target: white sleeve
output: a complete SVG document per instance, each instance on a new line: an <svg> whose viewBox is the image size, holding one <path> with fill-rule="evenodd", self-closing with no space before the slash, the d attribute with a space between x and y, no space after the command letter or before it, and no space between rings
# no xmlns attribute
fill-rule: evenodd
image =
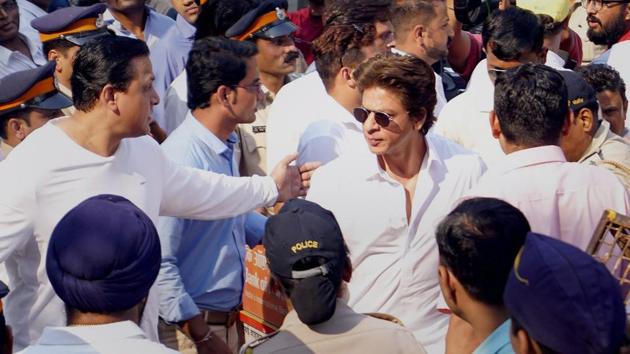
<svg viewBox="0 0 630 354"><path fill-rule="evenodd" d="M163 160L163 191L160 209L160 215L205 220L214 220L232 217L263 207L273 205L278 197L278 191L274 180L268 176L234 177L178 165L169 160L162 152L161 154Z"/></svg>
<svg viewBox="0 0 630 354"><path fill-rule="evenodd" d="M185 118L188 112L187 97L180 97L178 90L175 86L176 82L174 81L168 89L163 98L164 101L163 108L157 113L163 115L160 119L165 123L161 127L169 132L174 131Z"/></svg>
<svg viewBox="0 0 630 354"><path fill-rule="evenodd" d="M281 90L276 97L270 109L267 124L266 132L267 136L267 166L270 171L286 156L297 151L297 140L295 122L291 119L299 119L298 115L294 115L293 112L299 112L299 110L294 111L291 107L290 99L286 93Z"/></svg>
<svg viewBox="0 0 630 354"><path fill-rule="evenodd" d="M33 219L36 208L35 189L31 177L34 172L27 169L21 169L14 158L0 162L0 262L4 262L17 249L22 248L33 234L34 223Z"/></svg>

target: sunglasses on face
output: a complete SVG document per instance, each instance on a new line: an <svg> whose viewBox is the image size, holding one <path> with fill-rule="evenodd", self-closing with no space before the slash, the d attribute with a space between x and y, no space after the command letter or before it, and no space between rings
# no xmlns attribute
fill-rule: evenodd
<svg viewBox="0 0 630 354"><path fill-rule="evenodd" d="M370 114L372 113L374 114L374 118L377 124L382 127L387 127L392 119L392 118L389 114L382 112L369 110L363 107L358 107L353 110L353 114L356 120L362 124L366 121Z"/></svg>

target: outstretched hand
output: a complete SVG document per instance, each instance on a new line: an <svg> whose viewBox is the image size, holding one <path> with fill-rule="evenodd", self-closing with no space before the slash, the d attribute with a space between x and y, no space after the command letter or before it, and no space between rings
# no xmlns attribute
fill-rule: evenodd
<svg viewBox="0 0 630 354"><path fill-rule="evenodd" d="M291 154L282 159L274 168L270 175L275 181L279 193L277 201L279 202L283 202L295 197L305 196L310 186L310 181L314 171L322 164L318 162L310 162L306 163L301 166L297 166L289 165L297 159L297 154Z"/></svg>

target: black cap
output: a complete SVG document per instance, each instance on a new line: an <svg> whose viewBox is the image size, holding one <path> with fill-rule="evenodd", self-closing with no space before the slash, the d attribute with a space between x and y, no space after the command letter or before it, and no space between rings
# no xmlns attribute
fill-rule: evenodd
<svg viewBox="0 0 630 354"><path fill-rule="evenodd" d="M345 261L346 252L342 234L338 224L333 214L315 203L300 199L292 199L283 206L278 215L270 217L267 222L263 243L270 268L273 273L284 278L293 279L302 279L320 275L326 275L332 272L339 272ZM314 269L297 271L293 269L296 262L308 256L315 256L325 258L327 263Z"/></svg>
<svg viewBox="0 0 630 354"><path fill-rule="evenodd" d="M37 68L13 73L0 79L0 114L8 113L15 110L27 108L36 108L50 110L56 110L72 106L72 101L64 95L58 92L54 84L54 71L56 66L54 62L50 62L45 65Z"/></svg>
<svg viewBox="0 0 630 354"><path fill-rule="evenodd" d="M331 318L335 311L338 292L338 287L341 282L346 260L346 250L340 228L333 214L329 211L312 202L294 198L285 204L278 215L270 217L266 225L265 235L263 241L270 270L273 275L280 278L297 280L290 290L290 299L299 319L308 326L324 322ZM294 265L306 257L317 257L321 258L309 269L303 269Z"/></svg>
<svg viewBox="0 0 630 354"><path fill-rule="evenodd" d="M271 39L291 34L296 31L298 27L290 21L286 13L288 5L286 0L265 0L259 4L256 8L248 12L226 31L226 37L238 40L246 40L252 38L260 38Z"/></svg>
<svg viewBox="0 0 630 354"><path fill-rule="evenodd" d="M111 35L103 22L102 15L106 9L106 5L102 3L98 3L90 6L80 7L79 6L69 7L59 9L49 14L42 16L31 21L31 26L35 29L40 32L40 39L43 43L49 41L59 39L65 39L79 46L83 45L89 41L102 36Z"/></svg>
<svg viewBox="0 0 630 354"><path fill-rule="evenodd" d="M572 111L576 112L585 107L597 102L596 92L580 74L567 70L559 70L558 72L564 79L568 92L569 106Z"/></svg>

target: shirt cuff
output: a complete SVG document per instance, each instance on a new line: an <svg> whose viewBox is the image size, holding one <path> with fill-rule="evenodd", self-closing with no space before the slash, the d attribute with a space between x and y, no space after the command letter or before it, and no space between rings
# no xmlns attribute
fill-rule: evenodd
<svg viewBox="0 0 630 354"><path fill-rule="evenodd" d="M176 323L188 320L200 314L201 313L199 309L192 298L187 294L185 294L174 300L167 313L161 313L160 316L162 319L168 323Z"/></svg>
<svg viewBox="0 0 630 354"><path fill-rule="evenodd" d="M269 207L274 206L279 196L279 192L277 186L275 182L271 176L257 176L255 175L250 178L262 179L264 186L264 191L267 196L264 202L264 206Z"/></svg>

